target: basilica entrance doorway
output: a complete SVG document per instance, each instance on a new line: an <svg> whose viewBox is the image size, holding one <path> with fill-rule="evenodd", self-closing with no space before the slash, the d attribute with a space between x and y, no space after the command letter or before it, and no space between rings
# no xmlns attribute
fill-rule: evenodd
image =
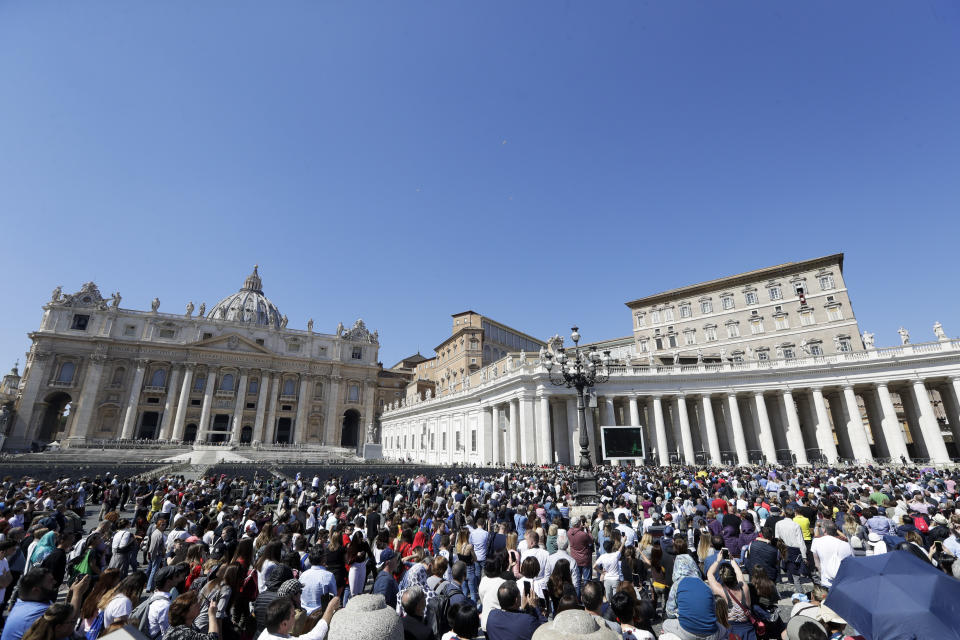
<svg viewBox="0 0 960 640"><path fill-rule="evenodd" d="M69 394L62 392L56 392L45 398L46 407L37 436L37 440L44 442L49 442L53 440L57 433L65 427L72 408L72 399Z"/></svg>
<svg viewBox="0 0 960 640"><path fill-rule="evenodd" d="M344 414L343 419L341 437L341 446L346 447L356 447L358 443L358 435L360 420L360 413L354 409L348 409Z"/></svg>
<svg viewBox="0 0 960 640"><path fill-rule="evenodd" d="M243 427L241 431L240 442L243 443L248 444L252 442L253 430L251 426L248 425Z"/></svg>
<svg viewBox="0 0 960 640"><path fill-rule="evenodd" d="M197 438L198 426L194 423L186 425L184 433L184 442L193 443Z"/></svg>
<svg viewBox="0 0 960 640"><path fill-rule="evenodd" d="M213 422L211 426L211 430L209 434L208 441L212 443L218 443L227 442L229 438L230 422L228 414L219 414L214 416Z"/></svg>
<svg viewBox="0 0 960 640"><path fill-rule="evenodd" d="M137 433L137 439L156 439L158 435L157 433L157 429L159 422L159 412L150 411L144 413L142 417L140 427Z"/></svg>
<svg viewBox="0 0 960 640"><path fill-rule="evenodd" d="M291 419L287 417L278 419L276 435L276 443L290 443L292 440L292 423Z"/></svg>

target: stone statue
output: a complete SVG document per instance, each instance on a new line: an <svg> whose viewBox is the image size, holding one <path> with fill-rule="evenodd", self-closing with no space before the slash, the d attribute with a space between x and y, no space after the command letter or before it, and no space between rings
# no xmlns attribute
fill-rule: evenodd
<svg viewBox="0 0 960 640"><path fill-rule="evenodd" d="M809 343L806 339L801 341L799 346L802 353L806 355L812 355L810 350Z"/></svg>
<svg viewBox="0 0 960 640"><path fill-rule="evenodd" d="M933 326L933 330L937 340L941 341L945 341L949 339L945 333L940 322L938 320Z"/></svg>
<svg viewBox="0 0 960 640"><path fill-rule="evenodd" d="M205 302L202 302L199 307L198 314L199 317L203 317L205 314L206 310L206 306Z"/></svg>
<svg viewBox="0 0 960 640"><path fill-rule="evenodd" d="M9 404L5 404L0 407L0 434L5 434L8 426L12 417L12 413Z"/></svg>
<svg viewBox="0 0 960 640"><path fill-rule="evenodd" d="M747 356L749 360L756 360L756 357L754 348L750 346L748 346L746 350Z"/></svg>
<svg viewBox="0 0 960 640"><path fill-rule="evenodd" d="M367 426L366 437L366 441L369 443L375 443L375 429L373 423L369 423Z"/></svg>
<svg viewBox="0 0 960 640"><path fill-rule="evenodd" d="M288 317L284 314L281 319L281 328L286 328L288 323Z"/></svg>
<svg viewBox="0 0 960 640"><path fill-rule="evenodd" d="M721 362L722 363L725 361L726 349L727 348L721 348L719 353Z"/></svg>
<svg viewBox="0 0 960 640"><path fill-rule="evenodd" d="M336 333L337 336L342 336L342 335L344 331L344 326L342 322L338 322Z"/></svg>
<svg viewBox="0 0 960 640"><path fill-rule="evenodd" d="M900 337L902 345L906 345L910 343L910 338L909 331L903 327L898 328L898 333Z"/></svg>
<svg viewBox="0 0 960 640"><path fill-rule="evenodd" d="M701 348L697 348L697 363L702 365L703 361L703 352Z"/></svg>
<svg viewBox="0 0 960 640"><path fill-rule="evenodd" d="M673 365L678 365L679 363L680 357L680 353L681 352L677 351L673 353Z"/></svg>
<svg viewBox="0 0 960 640"><path fill-rule="evenodd" d="M308 331L311 332L313 331L314 323L314 321L311 317L308 321L307 326Z"/></svg>
<svg viewBox="0 0 960 640"><path fill-rule="evenodd" d="M648 364L650 367L654 367L656 363L655 362L655 358L653 352L648 352Z"/></svg>
<svg viewBox="0 0 960 640"><path fill-rule="evenodd" d="M371 343L375 344L379 344L379 337L378 330L375 330L372 334L371 339Z"/></svg>
<svg viewBox="0 0 960 640"><path fill-rule="evenodd" d="M432 389L427 388L425 394L425 398L428 400L432 399L433 395L433 393Z"/></svg>
<svg viewBox="0 0 960 640"><path fill-rule="evenodd" d="M121 296L118 290L111 297L111 305L114 309L118 308L121 301Z"/></svg>
<svg viewBox="0 0 960 640"><path fill-rule="evenodd" d="M468 376L464 376L463 379L463 386L464 390L466 390L470 388L470 377Z"/></svg>
<svg viewBox="0 0 960 640"><path fill-rule="evenodd" d="M55 303L59 302L62 295L62 286L57 286L53 291L51 295L51 303Z"/></svg>
<svg viewBox="0 0 960 640"><path fill-rule="evenodd" d="M526 364L526 352L521 350L519 358L519 365L522 366Z"/></svg>
<svg viewBox="0 0 960 640"><path fill-rule="evenodd" d="M481 370L481 382L485 382L487 379L487 372L486 368L485 368Z"/></svg>
<svg viewBox="0 0 960 640"><path fill-rule="evenodd" d="M156 313L158 310L160 305L160 301L159 298L155 297L151 303L151 308L152 312Z"/></svg>
<svg viewBox="0 0 960 640"><path fill-rule="evenodd" d="M192 316L195 307L193 302L191 301L190 300L186 306L186 314L184 314L188 317Z"/></svg>
<svg viewBox="0 0 960 640"><path fill-rule="evenodd" d="M863 331L862 337L865 348L869 350L874 349L875 339L874 333Z"/></svg>

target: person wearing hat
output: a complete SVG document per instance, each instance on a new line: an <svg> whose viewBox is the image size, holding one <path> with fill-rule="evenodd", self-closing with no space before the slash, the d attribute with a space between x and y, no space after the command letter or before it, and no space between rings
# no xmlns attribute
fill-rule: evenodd
<svg viewBox="0 0 960 640"><path fill-rule="evenodd" d="M404 631L401 619L394 610L386 605L382 596L378 594L360 594L352 597L344 607L335 612L331 620L328 636L328 640L404 640Z"/></svg>
<svg viewBox="0 0 960 640"><path fill-rule="evenodd" d="M828 640L828 633L826 628L818 621L812 618L805 616L797 616L790 620L786 628L786 636L787 640Z"/></svg>
<svg viewBox="0 0 960 640"><path fill-rule="evenodd" d="M379 570L371 592L382 596L386 605L392 609L396 609L396 601L399 587L394 575L397 569L399 557L393 549L387 548L381 552L378 567Z"/></svg>

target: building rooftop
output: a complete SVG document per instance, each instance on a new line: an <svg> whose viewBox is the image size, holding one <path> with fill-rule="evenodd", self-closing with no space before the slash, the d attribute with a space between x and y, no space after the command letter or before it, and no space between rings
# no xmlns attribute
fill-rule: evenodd
<svg viewBox="0 0 960 640"><path fill-rule="evenodd" d="M760 279L832 264L838 264L842 272L844 253L839 253L797 262L790 262L686 286L666 291L624 303L630 308L655 304L682 296L690 296L720 288L753 282Z"/></svg>

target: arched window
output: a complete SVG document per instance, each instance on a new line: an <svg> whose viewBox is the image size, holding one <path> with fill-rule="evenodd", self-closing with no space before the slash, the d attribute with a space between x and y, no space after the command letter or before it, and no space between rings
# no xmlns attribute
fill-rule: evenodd
<svg viewBox="0 0 960 640"><path fill-rule="evenodd" d="M118 385L122 384L125 376L125 367L119 367L115 369L112 381L113 384Z"/></svg>
<svg viewBox="0 0 960 640"><path fill-rule="evenodd" d="M231 374L227 374L222 377L220 385L220 391L232 391L234 388L234 376Z"/></svg>
<svg viewBox="0 0 960 640"><path fill-rule="evenodd" d="M165 383L166 370L162 369L157 369L152 375L149 387L150 386L155 387L163 387Z"/></svg>
<svg viewBox="0 0 960 640"><path fill-rule="evenodd" d="M293 379L286 379L284 383L281 395L290 396L295 395L295 384Z"/></svg>
<svg viewBox="0 0 960 640"><path fill-rule="evenodd" d="M248 392L250 394L257 394L259 387L259 381L257 378L253 378L249 381Z"/></svg>
<svg viewBox="0 0 960 640"><path fill-rule="evenodd" d="M60 382L67 383L72 382L75 374L76 366L73 362L64 362L61 366L57 381Z"/></svg>

